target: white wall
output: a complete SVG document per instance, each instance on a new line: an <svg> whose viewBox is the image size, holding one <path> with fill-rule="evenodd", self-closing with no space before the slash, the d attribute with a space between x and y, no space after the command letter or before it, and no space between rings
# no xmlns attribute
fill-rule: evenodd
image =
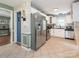
<svg viewBox="0 0 79 59"><path fill-rule="evenodd" d="M72 6L73 13L73 16L74 26L75 38L77 44L79 47L79 2L74 3L72 4L73 8Z"/></svg>
<svg viewBox="0 0 79 59"><path fill-rule="evenodd" d="M74 21L78 21L79 23L79 2L74 3L72 4L73 8L73 19Z"/></svg>
<svg viewBox="0 0 79 59"><path fill-rule="evenodd" d="M14 28L15 34L14 35L15 41L16 43L17 35L17 28L16 30L17 26L15 25L17 25L16 20L16 13L17 11L21 11L21 15L23 16L23 9L25 12L26 21L23 21L23 19L21 19L21 33L27 34L31 34L31 28L30 21L31 23L30 19L31 21L30 16L30 10L31 0L25 0L27 1L18 6L14 8L15 15L14 13L15 16L14 19L15 17L14 21L14 25L15 29Z"/></svg>

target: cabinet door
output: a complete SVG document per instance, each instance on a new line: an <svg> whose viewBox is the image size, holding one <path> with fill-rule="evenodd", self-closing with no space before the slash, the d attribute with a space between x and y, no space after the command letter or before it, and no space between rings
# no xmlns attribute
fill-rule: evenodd
<svg viewBox="0 0 79 59"><path fill-rule="evenodd" d="M54 35L55 37L59 37L64 38L65 37L64 33L65 35L65 30L63 29L54 29Z"/></svg>

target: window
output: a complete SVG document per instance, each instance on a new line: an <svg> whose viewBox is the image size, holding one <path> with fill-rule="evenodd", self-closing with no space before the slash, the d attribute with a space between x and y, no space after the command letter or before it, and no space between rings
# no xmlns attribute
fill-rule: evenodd
<svg viewBox="0 0 79 59"><path fill-rule="evenodd" d="M57 19L57 25L60 26L65 26L65 16L58 16Z"/></svg>

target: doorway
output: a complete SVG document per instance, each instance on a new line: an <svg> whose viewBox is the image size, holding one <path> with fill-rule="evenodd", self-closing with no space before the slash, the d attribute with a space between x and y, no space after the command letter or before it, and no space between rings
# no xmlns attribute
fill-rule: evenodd
<svg viewBox="0 0 79 59"><path fill-rule="evenodd" d="M0 46L13 43L13 12L14 11L10 10L3 8L0 7Z"/></svg>
<svg viewBox="0 0 79 59"><path fill-rule="evenodd" d="M21 42L21 11L17 12L17 43L20 44Z"/></svg>

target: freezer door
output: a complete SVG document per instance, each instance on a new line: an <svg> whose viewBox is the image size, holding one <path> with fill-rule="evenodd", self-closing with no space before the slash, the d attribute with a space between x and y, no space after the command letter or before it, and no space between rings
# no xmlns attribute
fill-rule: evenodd
<svg viewBox="0 0 79 59"><path fill-rule="evenodd" d="M42 43L43 45L42 33L42 24L39 22L37 22L36 25L36 48L37 50L40 46L41 48Z"/></svg>
<svg viewBox="0 0 79 59"><path fill-rule="evenodd" d="M45 43L46 39L46 31L47 21L44 19L42 23L43 23L42 34L42 38Z"/></svg>

